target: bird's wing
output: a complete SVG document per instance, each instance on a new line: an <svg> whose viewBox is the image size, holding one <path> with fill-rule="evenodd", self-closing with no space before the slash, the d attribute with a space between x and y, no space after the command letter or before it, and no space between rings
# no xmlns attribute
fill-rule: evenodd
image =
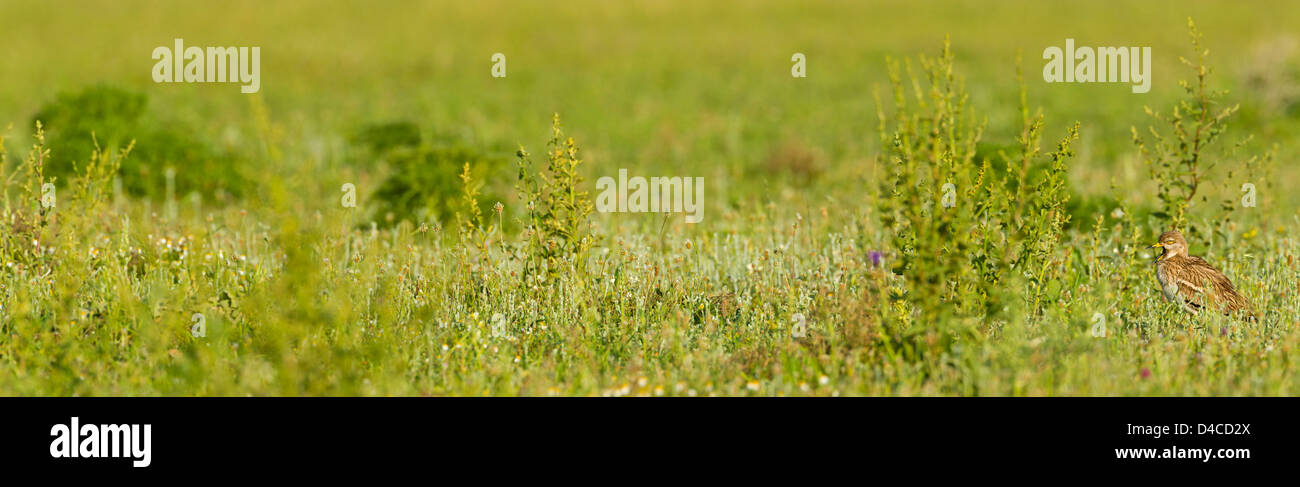
<svg viewBox="0 0 1300 487"><path fill-rule="evenodd" d="M1249 311L1250 306L1247 300L1237 292L1229 279L1202 258L1196 257L1190 257L1182 261L1186 265L1172 266L1170 277L1176 281L1179 287L1179 291L1185 300L1200 307L1209 303L1224 308L1224 311L1245 310Z"/></svg>

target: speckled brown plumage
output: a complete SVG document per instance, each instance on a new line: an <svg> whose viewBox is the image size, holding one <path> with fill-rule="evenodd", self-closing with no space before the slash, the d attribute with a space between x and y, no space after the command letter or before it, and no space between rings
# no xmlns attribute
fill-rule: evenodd
<svg viewBox="0 0 1300 487"><path fill-rule="evenodd" d="M1184 237L1178 231L1169 231L1162 234L1159 240L1153 247L1163 248L1163 252L1156 262L1157 278L1166 299L1178 303L1186 310L1194 313L1208 307L1230 315L1239 315L1251 320L1256 317L1253 307L1245 297L1238 293L1230 280L1202 258L1189 255Z"/></svg>

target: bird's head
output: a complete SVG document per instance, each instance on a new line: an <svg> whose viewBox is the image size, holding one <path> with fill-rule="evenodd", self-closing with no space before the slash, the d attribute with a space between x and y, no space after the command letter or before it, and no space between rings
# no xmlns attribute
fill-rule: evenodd
<svg viewBox="0 0 1300 487"><path fill-rule="evenodd" d="M1158 262L1180 255L1187 256L1187 244L1182 234L1177 231L1168 231L1161 234L1157 242L1150 248L1163 248L1163 253L1155 260Z"/></svg>

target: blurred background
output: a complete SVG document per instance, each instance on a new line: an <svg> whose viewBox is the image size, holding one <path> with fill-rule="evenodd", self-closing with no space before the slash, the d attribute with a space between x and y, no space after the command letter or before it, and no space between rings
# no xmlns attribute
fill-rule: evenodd
<svg viewBox="0 0 1300 487"><path fill-rule="evenodd" d="M1226 100L1243 105L1226 141L1253 135L1261 150L1277 143L1284 178L1294 177L1295 129L1300 118L1300 15L1288 2L910 2L906 1L828 2L570 1L566 2L260 1L201 2L8 0L1 4L0 117L10 155L26 153L34 118L46 117L56 160L77 158L89 149L70 147L93 130L105 145L137 139L136 162L150 167L123 167L127 186L136 195L151 194L162 165L200 168L206 181L180 174L180 190L238 197L244 180L257 178L270 157L255 144L260 115L275 122L288 164L378 183L385 169L367 170L383 139L454 140L482 154L491 193L508 193L515 147L541 150L554 112L583 148L591 180L625 167L634 173L697 175L720 181L712 206L777 194L798 198L810 186L827 196L871 189L877 120L873 88L889 96L885 60L936 54L950 35L959 71L966 79L977 116L988 120L984 141L991 146L1013 143L1019 124L1016 58L1022 55L1030 105L1042 107L1047 117L1045 141L1058 140L1072 121L1083 122L1080 154L1072 165L1074 190L1084 195L1109 194L1111 180L1140 200L1147 169L1136 158L1129 127L1148 125L1143 106L1165 110L1182 92L1177 83L1191 74L1177 59L1190 54L1186 18L1195 17L1211 52L1212 86L1231 91ZM1154 78L1149 94L1132 94L1128 84L1048 84L1041 80L1043 48L1063 45L1068 36L1080 46L1151 46ZM237 84L154 84L151 51L183 37L187 46L260 46L262 88L256 95L241 94ZM806 54L808 78L790 77L791 54ZM491 55L506 54L508 77L491 78Z"/></svg>
<svg viewBox="0 0 1300 487"><path fill-rule="evenodd" d="M963 395L1294 394L1296 226L1300 113L1300 14L1289 2L653 1L101 1L1 0L0 10L0 141L5 218L0 247L0 391L16 394L685 394L958 394ZM979 203L928 221L940 177L892 181L880 165L879 109L893 114L888 62L908 63L923 78L921 56L939 56L947 37L970 96L968 114L986 127L972 153L1006 177L1022 125L1018 57L1028 105L1044 114L1041 155L1020 166L1016 191L983 199L1006 210L993 228ZM516 194L515 152L523 145L542 166L555 113L581 149L583 187L626 168L631 175L705 177L702 224L656 214L597 214L571 257L589 272L527 271L538 262L562 262L519 224L527 204ZM1190 326L1161 297L1146 246L1168 225L1157 189L1180 188L1198 178L1189 220L1204 230L1188 240L1274 317L1249 326ZM1167 113L1187 96L1178 81L1192 79L1188 17L1196 19L1222 106L1241 105L1222 136L1204 151L1208 173L1151 174L1132 138L1154 123L1145 108ZM1078 46L1151 47L1151 92L1134 95L1130 83L1050 84L1043 81L1043 50L1069 38ZM188 46L260 47L260 92L243 95L237 83L154 83L152 51L179 38ZM80 179L94 149L123 148L135 141L129 158ZM1076 121L1082 124L1074 158L1052 167L1048 155ZM785 328L797 312L815 332L798 341ZM1256 181L1258 208L1236 204L1244 181ZM1108 322L1114 340L1095 340L1090 319ZM37 120L43 125L47 159L32 150ZM791 77L793 53L805 54L807 78ZM491 77L494 53L506 55L506 78ZM53 176L58 205L37 204ZM339 204L346 184L356 187L357 208ZM964 203L977 176L963 166ZM212 333L200 340L191 327L196 315ZM457 220L477 203L485 221ZM518 342L493 336L507 321ZM913 236L897 216L911 214ZM475 184L460 183L465 163Z"/></svg>

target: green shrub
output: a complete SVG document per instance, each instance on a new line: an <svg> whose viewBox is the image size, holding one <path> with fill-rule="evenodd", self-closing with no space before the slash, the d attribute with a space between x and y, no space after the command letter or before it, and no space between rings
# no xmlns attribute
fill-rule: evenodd
<svg viewBox="0 0 1300 487"><path fill-rule="evenodd" d="M925 313L952 311L938 304L943 301L959 304L951 298L958 289L976 282L977 277L965 260L976 244L971 237L976 208L967 201L979 190L974 182L980 169L973 159L983 127L973 123L963 82L954 72L952 54L946 42L939 58L921 57L924 82L916 75L910 62L906 66L906 82L898 63L890 61L889 72L893 87L894 114L887 116L882 106L879 113L881 143L884 150L879 163L888 169L888 175L883 178L878 208L884 226L892 236L892 245L900 255L892 269L906 278L907 300ZM915 87L914 99L909 101L908 86ZM932 321L938 315L928 315L924 321Z"/></svg>
<svg viewBox="0 0 1300 487"><path fill-rule="evenodd" d="M898 256L891 269L901 279L889 292L896 305L882 318L895 324L896 344L908 342L910 334L934 331L926 328L910 329L913 323L953 323L965 318L988 320L1014 306L1025 306L1018 315L1037 315L1050 288L1056 290L1063 230L1070 218L1065 206L1070 197L1066 161L1073 155L1071 144L1078 136L1078 125L1072 126L1055 151L1044 155L1039 148L1043 119L1041 114L1030 115L1022 81L1021 106L1022 129L1014 145L979 144L984 130L967 103L968 97L961 78L956 75L951 51L947 42L939 58L921 58L921 77L906 63L906 78L900 65L891 61L889 70L893 88L893 113L888 115L878 98L882 153L878 163L889 171L882 181L876 208ZM1011 279L1028 287L1021 290L1012 289Z"/></svg>
<svg viewBox="0 0 1300 487"><path fill-rule="evenodd" d="M166 167L175 168L175 196L197 191L208 196L224 192L236 197L243 194L248 181L238 172L236 156L217 152L195 135L192 129L156 118L147 109L147 96L101 83L73 93L65 92L41 107L32 120L44 124L51 157L46 166L47 173L66 181L76 168L84 167L97 147L111 150L129 146L134 141L131 157L124 160L120 172L123 188L130 195L162 199L166 190Z"/></svg>
<svg viewBox="0 0 1300 487"><path fill-rule="evenodd" d="M359 157L385 163L389 172L369 199L376 204L371 210L376 223L388 227L404 220L419 223L434 221L447 222L462 208L461 177L462 168L468 163L473 180L483 181L505 166L505 157L492 156L484 149L453 137L435 137L426 142L421 135L419 127L415 123L400 121L367 125L358 130L351 139ZM502 200L499 192L490 187L483 189L480 212Z"/></svg>
<svg viewBox="0 0 1300 487"><path fill-rule="evenodd" d="M394 150L418 148L421 143L420 129L417 124L407 121L395 121L392 122L369 124L359 128L351 138L353 144L366 150L371 154L376 155L386 154Z"/></svg>

